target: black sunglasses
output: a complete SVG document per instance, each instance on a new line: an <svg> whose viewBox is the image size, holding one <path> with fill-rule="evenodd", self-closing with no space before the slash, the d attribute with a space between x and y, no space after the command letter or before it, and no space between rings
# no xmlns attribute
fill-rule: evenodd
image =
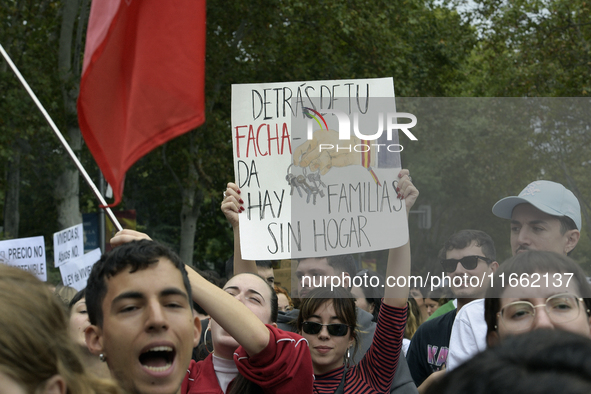
<svg viewBox="0 0 591 394"><path fill-rule="evenodd" d="M440 260L444 271L449 273L455 271L457 267L457 262L461 263L464 268L468 270L474 270L478 264L478 260L480 259L484 261L488 264L492 263L491 259L481 256L477 256L466 256L460 259L450 259Z"/></svg>
<svg viewBox="0 0 591 394"><path fill-rule="evenodd" d="M326 326L328 333L332 336L343 336L347 335L349 326L345 324L322 324L315 322L304 322L302 328L305 333L312 335L316 335L321 331L323 326Z"/></svg>

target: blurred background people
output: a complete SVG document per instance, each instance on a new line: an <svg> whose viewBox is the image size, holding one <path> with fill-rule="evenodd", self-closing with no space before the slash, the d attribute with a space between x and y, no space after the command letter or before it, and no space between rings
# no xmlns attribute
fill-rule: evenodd
<svg viewBox="0 0 591 394"><path fill-rule="evenodd" d="M79 347L81 359L87 370L96 376L102 378L110 378L111 376L108 367L105 363L100 361L99 357L91 353L86 344L85 335L86 328L90 326L90 321L87 312L85 294L85 290L81 290L70 300L69 309L69 324L68 329L69 335L73 343Z"/></svg>
<svg viewBox="0 0 591 394"><path fill-rule="evenodd" d="M433 290L428 292L424 300L424 304L426 308L428 316L430 317L442 306L448 303L450 300L445 288L443 287L438 287ZM454 309L453 307L449 310Z"/></svg>
<svg viewBox="0 0 591 394"><path fill-rule="evenodd" d="M384 292L385 281L383 275L371 270L365 269L358 272L354 278L353 283L362 283L362 286L354 286L350 289L352 294L356 299L356 306L372 314L373 316L372 322L377 322L377 320Z"/></svg>
<svg viewBox="0 0 591 394"><path fill-rule="evenodd" d="M278 312L286 312L291 310L294 308L294 304L286 289L285 288L274 285L274 290L277 295L278 301Z"/></svg>

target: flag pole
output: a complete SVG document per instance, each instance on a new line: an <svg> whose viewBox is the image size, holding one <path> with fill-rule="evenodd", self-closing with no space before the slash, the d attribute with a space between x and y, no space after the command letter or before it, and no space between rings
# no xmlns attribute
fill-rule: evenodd
<svg viewBox="0 0 591 394"><path fill-rule="evenodd" d="M112 211L107 205L108 205L88 174L53 121L41 103L9 56L0 42L0 51L5 59L12 69L43 115L58 138L60 140L86 181L93 191L96 196L104 207L111 220L118 230L121 231L122 227Z"/></svg>

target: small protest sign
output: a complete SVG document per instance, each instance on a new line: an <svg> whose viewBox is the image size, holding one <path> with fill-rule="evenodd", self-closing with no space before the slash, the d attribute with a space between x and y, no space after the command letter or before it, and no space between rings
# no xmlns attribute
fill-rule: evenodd
<svg viewBox="0 0 591 394"><path fill-rule="evenodd" d="M12 266L31 272L34 276L43 281L47 280L45 245L43 236L0 241L0 262Z"/></svg>
<svg viewBox="0 0 591 394"><path fill-rule="evenodd" d="M101 258L101 252L100 247L75 259L73 259L59 267L62 279L64 285L72 287L79 291L85 288L93 265Z"/></svg>
<svg viewBox="0 0 591 394"><path fill-rule="evenodd" d="M54 254L54 263L56 268L70 261L79 257L84 254L83 224L81 223L53 234Z"/></svg>

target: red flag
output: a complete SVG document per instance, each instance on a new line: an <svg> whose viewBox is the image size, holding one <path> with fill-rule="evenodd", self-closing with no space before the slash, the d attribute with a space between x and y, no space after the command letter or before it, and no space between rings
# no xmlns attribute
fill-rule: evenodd
<svg viewBox="0 0 591 394"><path fill-rule="evenodd" d="M119 203L122 195L125 173L137 160L156 147L200 125L205 121L204 88L205 80L206 0L94 0L92 4L89 21L80 90L77 106L80 129L89 148L114 193L114 206Z"/></svg>

